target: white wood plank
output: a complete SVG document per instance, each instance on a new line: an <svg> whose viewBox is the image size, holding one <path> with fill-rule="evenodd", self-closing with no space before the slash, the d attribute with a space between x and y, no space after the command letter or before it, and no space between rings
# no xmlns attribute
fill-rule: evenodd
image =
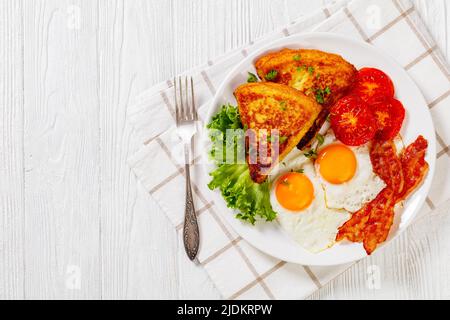
<svg viewBox="0 0 450 320"><path fill-rule="evenodd" d="M124 171L129 138L124 133L124 106L127 102L131 81L125 82L125 78L121 76L124 53L124 6L122 1L100 1L98 11L98 71L98 89L100 108L100 138L101 194L100 203L101 225L102 297L106 299L125 298L128 287L127 281L128 269L128 258L130 242L130 231L132 224L134 197L134 190L130 190L130 174Z"/></svg>
<svg viewBox="0 0 450 320"><path fill-rule="evenodd" d="M175 299L179 298L178 291L180 281L177 266L177 255L178 249L176 236L172 226L168 220L155 202L149 198L143 187L138 186L136 201L133 212L133 221L130 229L131 235L128 253L124 255L128 261L127 271L120 275L127 278L127 282L126 299ZM111 281L106 276L104 281ZM120 272L117 270L116 275Z"/></svg>
<svg viewBox="0 0 450 320"><path fill-rule="evenodd" d="M94 1L55 1L24 1L24 94L25 126L24 130L25 178L25 294L27 298L49 299L58 298L101 298L100 279L99 217L98 210L100 189L99 184L99 103L97 95L97 70L96 47L97 9Z"/></svg>
<svg viewBox="0 0 450 320"><path fill-rule="evenodd" d="M139 147L132 139L132 132L126 123L126 112L130 97L134 96L149 86L171 76L171 64L166 51L161 49L166 46L165 40L170 39L170 32L166 35L155 27L159 21L167 18L165 10L170 11L170 6L162 5L158 11L154 10L152 2L144 1L123 2L119 1L99 1L98 53L100 116L101 185L102 191L100 202L101 221L102 271L102 290L104 299L132 298L137 299L160 298L178 298L177 243L176 234L165 216L142 189L137 188L135 179L126 162L127 158ZM162 54L155 58L157 51Z"/></svg>
<svg viewBox="0 0 450 320"><path fill-rule="evenodd" d="M0 134L2 138L0 142L0 170L1 174L0 185L0 299L19 299L24 297L24 266L23 261L24 255L23 228L24 214L23 191L24 183L23 160L23 68L22 45L23 41L22 18L22 1L0 1L0 109L1 113Z"/></svg>

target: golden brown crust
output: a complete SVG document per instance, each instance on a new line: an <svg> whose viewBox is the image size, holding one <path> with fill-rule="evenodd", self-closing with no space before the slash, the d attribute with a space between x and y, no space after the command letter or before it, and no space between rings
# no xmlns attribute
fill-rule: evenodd
<svg viewBox="0 0 450 320"><path fill-rule="evenodd" d="M235 92L235 96L238 103L241 120L243 125L249 129L253 129L259 136L264 129L270 134L270 130L278 130L281 139L278 159L268 159L258 158L257 163L249 163L249 167L252 178L255 182L260 183L264 182L270 170L275 164L283 159L298 143L313 124L322 109L322 107L315 101L309 98L299 91L285 85L267 82L262 83L253 83L245 84L237 88ZM271 146L270 141L267 144L270 153ZM258 138L257 143L268 140L259 140Z"/></svg>
<svg viewBox="0 0 450 320"><path fill-rule="evenodd" d="M355 79L357 71L354 66L338 55L317 50L303 49L298 50L288 49L284 49L280 51L270 53L258 59L255 64L256 69L258 74L261 79L265 80L268 73L273 70L277 71L277 78L268 81L284 84L299 90L309 97L316 99L317 94L317 90L324 90L328 87L332 93L324 95L324 102L319 102L325 106L331 105L344 95L352 85Z"/></svg>
<svg viewBox="0 0 450 320"><path fill-rule="evenodd" d="M311 140L315 137L326 120L328 113L328 109L348 92L356 79L357 71L354 66L338 55L324 52L318 50L302 49L298 50L288 49L282 49L282 50L264 55L257 60L255 66L259 77L264 80L287 85L300 91L311 98L316 100L324 106L324 110L320 114L311 128L299 143L298 148L302 149L310 144ZM276 78L269 80L267 78L267 74L273 70L277 71Z"/></svg>

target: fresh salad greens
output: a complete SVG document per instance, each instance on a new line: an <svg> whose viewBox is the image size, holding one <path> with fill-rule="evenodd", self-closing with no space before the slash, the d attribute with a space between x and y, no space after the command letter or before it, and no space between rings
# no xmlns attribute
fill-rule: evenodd
<svg viewBox="0 0 450 320"><path fill-rule="evenodd" d="M254 83L258 82L258 79L256 75L250 72L248 72L248 77L247 82L250 83Z"/></svg>
<svg viewBox="0 0 450 320"><path fill-rule="evenodd" d="M212 180L207 186L212 190L219 189L229 208L235 209L240 212L235 216L241 220L246 221L252 224L256 222L257 217L270 221L274 220L277 214L273 210L270 201L269 183L257 184L251 178L247 164L234 163L230 164L223 161L226 152L236 152L240 146L235 138L230 144L223 138L223 157L217 157L216 151L213 147L209 154L216 160L217 169L210 173ZM240 120L238 109L230 105L222 106L221 110L206 127L211 130L220 130L225 137L227 129L244 129ZM214 146L218 136L211 134L210 137Z"/></svg>
<svg viewBox="0 0 450 320"><path fill-rule="evenodd" d="M317 159L318 155L318 149L323 145L325 141L325 137L321 134L319 132L316 136L317 143L314 149L310 149L308 152L304 153L304 155L306 158L313 159Z"/></svg>
<svg viewBox="0 0 450 320"><path fill-rule="evenodd" d="M323 104L325 100L325 97L331 94L331 90L328 86L324 89L317 89L316 92L316 101L321 104Z"/></svg>
<svg viewBox="0 0 450 320"><path fill-rule="evenodd" d="M278 71L274 70L272 70L268 72L265 77L266 79L266 80L270 81L275 80L278 74Z"/></svg>
<svg viewBox="0 0 450 320"><path fill-rule="evenodd" d="M227 130L237 130L242 129L242 126L237 108L233 106L229 105L224 105L219 113L214 116L211 121L207 126L210 131L210 138L213 143L213 147L211 148L210 153L211 158L216 160L217 163L225 163L227 158L226 157L227 152L234 152L234 155L237 155L237 149L239 146L236 139L231 143L224 138ZM216 145L218 139L221 139L223 142L223 146L222 150L223 154L221 156L217 155L217 151L214 146Z"/></svg>

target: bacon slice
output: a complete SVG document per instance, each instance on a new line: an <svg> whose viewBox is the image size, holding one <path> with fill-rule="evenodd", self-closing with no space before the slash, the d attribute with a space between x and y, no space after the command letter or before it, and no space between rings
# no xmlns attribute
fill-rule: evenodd
<svg viewBox="0 0 450 320"><path fill-rule="evenodd" d="M357 212L353 214L351 219L348 221L339 229L336 241L340 241L344 239L354 242L363 242L366 236L365 231L368 224L376 224L377 219L383 211L386 205L394 202L394 193L391 189L387 187L379 193L377 197Z"/></svg>
<svg viewBox="0 0 450 320"><path fill-rule="evenodd" d="M405 199L421 184L429 169L429 165L425 160L425 156L428 146L428 142L423 136L419 136L416 141L407 147L402 153L401 158L403 173L405 180L405 186L403 191L398 197L397 201L399 202Z"/></svg>
<svg viewBox="0 0 450 320"><path fill-rule="evenodd" d="M404 184L404 180L402 168L402 164L397 154L396 146L392 140L388 141L375 140L372 146L370 154L374 172L387 184L388 188L384 190L371 202L367 204L361 209L352 215L352 218L339 229L336 240L340 241L346 238L350 241L355 242L363 242L365 237L365 229L370 217L372 221L372 224L376 224L376 218L388 202L392 202L393 193L392 190L396 190L399 195L403 190Z"/></svg>
<svg viewBox="0 0 450 320"><path fill-rule="evenodd" d="M404 178L401 160L398 156L396 146L392 140L386 141L377 140L373 143L370 154L372 165L375 173L393 190L398 194L402 193L404 189Z"/></svg>
<svg viewBox="0 0 450 320"><path fill-rule="evenodd" d="M386 240L394 220L394 209L396 201L396 193L389 186L380 193L381 196L373 207L370 213L370 216L364 230L364 239L363 241L364 247L368 255L369 255L375 250L378 245Z"/></svg>
<svg viewBox="0 0 450 320"><path fill-rule="evenodd" d="M365 250L368 255L370 255L374 252L378 245L386 241L388 235L393 224L394 218L394 208L383 209L381 219L367 226L364 231L364 236L363 245Z"/></svg>
<svg viewBox="0 0 450 320"><path fill-rule="evenodd" d="M339 228L338 233L336 237L336 241L341 241L346 239L352 242L362 242L364 239L364 230L367 222L369 218L373 203L371 201L358 211L352 215L351 219L347 221L344 225Z"/></svg>
<svg viewBox="0 0 450 320"><path fill-rule="evenodd" d="M353 242L363 242L364 247L368 255L374 252L378 245L386 241L394 220L394 211L395 205L408 197L420 184L428 172L429 166L425 160L425 156L428 145L428 141L421 136L419 136L416 141L407 147L402 153L400 157L397 156L397 152L393 141L375 141L372 147L371 154L371 158L374 170L385 182L388 186L371 202L367 204L360 210L354 214L351 219L342 226L339 230L336 240L339 241L346 239Z"/></svg>

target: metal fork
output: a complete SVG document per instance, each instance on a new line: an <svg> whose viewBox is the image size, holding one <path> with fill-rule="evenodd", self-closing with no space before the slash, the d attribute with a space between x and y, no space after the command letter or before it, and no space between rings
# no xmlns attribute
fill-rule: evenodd
<svg viewBox="0 0 450 320"><path fill-rule="evenodd" d="M197 114L195 106L193 79L184 77L184 87L181 78L174 79L175 105L177 132L184 145L185 163L186 187L186 193L185 214L183 232L183 237L185 250L190 260L194 260L197 256L199 245L199 229L193 199L190 178L190 151L192 144L192 139L196 132L196 128Z"/></svg>

